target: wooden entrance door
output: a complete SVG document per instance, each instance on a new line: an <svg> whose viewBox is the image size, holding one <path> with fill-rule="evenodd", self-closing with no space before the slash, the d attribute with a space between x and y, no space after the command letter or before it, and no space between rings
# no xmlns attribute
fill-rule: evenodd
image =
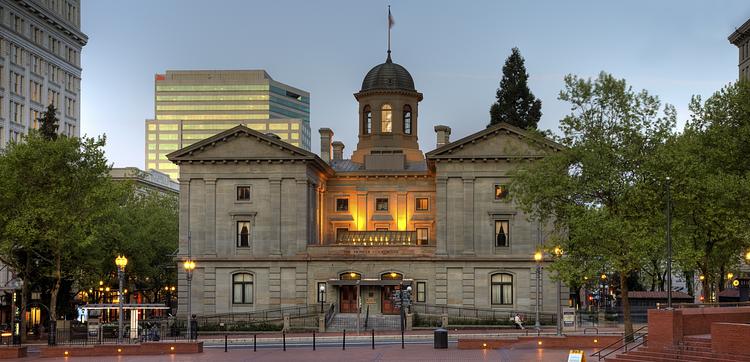
<svg viewBox="0 0 750 362"><path fill-rule="evenodd" d="M381 300L382 298L381 307L381 312L384 314L397 314L400 312L398 308L396 308L395 304L392 298L394 294L397 290L397 286L383 286L381 293Z"/></svg>
<svg viewBox="0 0 750 362"><path fill-rule="evenodd" d="M340 294L340 313L357 313L357 299L356 286L341 286L339 296Z"/></svg>

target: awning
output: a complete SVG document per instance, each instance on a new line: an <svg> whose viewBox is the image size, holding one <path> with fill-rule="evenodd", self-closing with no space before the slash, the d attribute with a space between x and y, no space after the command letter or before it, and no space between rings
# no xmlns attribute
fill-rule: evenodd
<svg viewBox="0 0 750 362"><path fill-rule="evenodd" d="M352 286L356 285L365 286L384 286L407 285L411 285L414 281L410 279L398 280L380 280L374 279L352 280L348 280L330 279L328 282L329 285L336 286Z"/></svg>

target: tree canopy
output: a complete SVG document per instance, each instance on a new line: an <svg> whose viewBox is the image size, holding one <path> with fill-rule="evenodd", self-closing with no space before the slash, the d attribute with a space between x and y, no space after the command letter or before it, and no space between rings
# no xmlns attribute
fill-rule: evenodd
<svg viewBox="0 0 750 362"><path fill-rule="evenodd" d="M541 109L541 101L534 96L528 86L528 80L529 76L524 65L524 58L522 57L518 48L514 47L511 54L507 59L502 69L503 74L498 88L496 94L496 102L490 107L490 125L505 122L523 129L536 129L542 114Z"/></svg>

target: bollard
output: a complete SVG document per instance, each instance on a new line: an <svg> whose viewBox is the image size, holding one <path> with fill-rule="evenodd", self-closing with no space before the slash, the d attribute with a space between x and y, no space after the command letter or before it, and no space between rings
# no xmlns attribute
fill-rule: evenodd
<svg viewBox="0 0 750 362"><path fill-rule="evenodd" d="M375 332L373 328L372 330L372 348L374 351L375 347Z"/></svg>
<svg viewBox="0 0 750 362"><path fill-rule="evenodd" d="M346 331L344 328L343 333L342 346L342 350L345 350Z"/></svg>
<svg viewBox="0 0 750 362"><path fill-rule="evenodd" d="M228 337L226 333L225 336L225 347L224 345L225 352L228 352Z"/></svg>
<svg viewBox="0 0 750 362"><path fill-rule="evenodd" d="M282 337L283 351L286 351L285 334L285 332L282 332Z"/></svg>
<svg viewBox="0 0 750 362"><path fill-rule="evenodd" d="M313 347L313 351L317 350L316 349L316 338L315 331L313 331L312 341Z"/></svg>
<svg viewBox="0 0 750 362"><path fill-rule="evenodd" d="M257 334L254 334L253 343L253 349L255 353L257 350Z"/></svg>

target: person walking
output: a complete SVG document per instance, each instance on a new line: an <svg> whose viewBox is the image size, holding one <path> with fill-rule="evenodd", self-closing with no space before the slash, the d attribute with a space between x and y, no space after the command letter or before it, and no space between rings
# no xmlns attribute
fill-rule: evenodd
<svg viewBox="0 0 750 362"><path fill-rule="evenodd" d="M522 323L522 321L518 313L516 313L514 318L514 322L517 328L522 329L522 330L525 329Z"/></svg>

